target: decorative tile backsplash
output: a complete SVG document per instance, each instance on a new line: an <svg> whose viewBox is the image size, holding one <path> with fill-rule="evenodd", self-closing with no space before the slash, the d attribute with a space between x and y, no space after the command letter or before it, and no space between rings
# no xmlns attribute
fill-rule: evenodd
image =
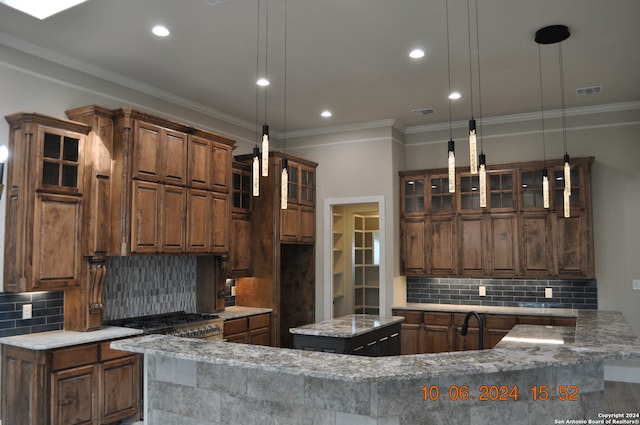
<svg viewBox="0 0 640 425"><path fill-rule="evenodd" d="M129 256L127 257L109 257L107 264L107 273L104 289L104 307L103 320L109 320L183 310L189 312L194 312L196 304L196 256Z"/></svg>
<svg viewBox="0 0 640 425"><path fill-rule="evenodd" d="M59 330L63 329L64 319L64 294L60 291L54 292L15 293L0 293L0 337L19 335L46 331ZM23 315L23 304L32 304L32 319L22 319Z"/></svg>
<svg viewBox="0 0 640 425"><path fill-rule="evenodd" d="M495 306L512 306L587 309L597 309L597 280L558 280L536 279L470 279L423 277L407 276L407 303L463 304ZM479 296L479 286L486 286L486 297ZM552 298L545 298L545 290L548 287L552 288Z"/></svg>

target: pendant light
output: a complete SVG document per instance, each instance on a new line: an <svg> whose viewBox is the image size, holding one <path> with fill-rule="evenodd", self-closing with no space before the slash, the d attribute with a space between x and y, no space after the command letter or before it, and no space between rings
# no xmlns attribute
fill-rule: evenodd
<svg viewBox="0 0 640 425"><path fill-rule="evenodd" d="M471 0L467 0L468 37L469 55L469 69L470 91L470 103L471 117L469 121L469 146L470 168L471 174L478 174L477 142L476 139L476 120L474 119L473 90L472 65L471 30L470 5Z"/></svg>
<svg viewBox="0 0 640 425"><path fill-rule="evenodd" d="M286 147L287 115L287 0L285 0L284 47L284 108L283 143L283 154L281 176L281 209L287 209L288 199L288 161L286 157Z"/></svg>
<svg viewBox="0 0 640 425"><path fill-rule="evenodd" d="M448 190L451 194L455 192L455 143L452 138L452 117L451 98L449 95L449 130L448 153ZM448 82L449 94L451 94L451 76L450 53L449 24L449 13L448 0L446 0L446 26L447 36Z"/></svg>
<svg viewBox="0 0 640 425"><path fill-rule="evenodd" d="M258 145L258 122L259 86L258 82L256 85L256 107L255 111L256 131L256 141L255 146L253 149L252 176L252 195L255 197L259 196L260 192L260 153ZM260 40L260 1L258 1L257 16L256 47L256 77L259 82L259 62Z"/></svg>
<svg viewBox="0 0 640 425"><path fill-rule="evenodd" d="M566 218L570 217L571 176L570 173L570 160L567 149L566 125L564 87L564 72L563 65L562 44L561 42L569 38L570 34L568 27L564 25L551 25L538 30L535 35L535 41L539 44L558 44L559 67L560 73L560 86L562 121L564 156L564 164L563 168L564 176L564 182L563 199L564 207L563 216Z"/></svg>
<svg viewBox="0 0 640 425"><path fill-rule="evenodd" d="M543 198L543 207L546 209L550 208L550 203L549 201L550 197L549 190L548 169L546 165L546 144L545 135L544 112L543 89L542 76L541 53L540 45L538 44L539 73L540 87L541 116L542 134L543 160L543 174L542 178Z"/></svg>
<svg viewBox="0 0 640 425"><path fill-rule="evenodd" d="M479 169L480 202L480 208L487 208L487 186L486 163L486 156L483 150L482 123L480 126L480 142ZM482 117L482 106L481 83L480 51L479 34L478 6L476 0L475 5L476 41L476 55L477 59L478 81L479 114L480 120ZM475 121L472 118L474 130L474 137L475 135Z"/></svg>
<svg viewBox="0 0 640 425"><path fill-rule="evenodd" d="M265 15L265 58L264 77L260 78L257 83L260 86L265 87L264 102L264 123L262 127L262 176L268 176L269 163L269 127L267 124L267 92L266 88L269 84L267 68L268 60L268 8L269 10L268 0L266 0Z"/></svg>

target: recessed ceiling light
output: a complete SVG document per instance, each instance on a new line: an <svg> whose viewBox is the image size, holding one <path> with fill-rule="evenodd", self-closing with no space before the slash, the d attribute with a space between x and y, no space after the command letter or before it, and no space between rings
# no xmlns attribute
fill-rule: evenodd
<svg viewBox="0 0 640 425"><path fill-rule="evenodd" d="M461 94L458 92L453 92L449 95L449 99L454 100L460 99L461 98Z"/></svg>
<svg viewBox="0 0 640 425"><path fill-rule="evenodd" d="M269 86L270 84L269 80L265 78L262 78L258 79L257 82L256 82L258 86L263 86L261 87Z"/></svg>
<svg viewBox="0 0 640 425"><path fill-rule="evenodd" d="M332 116L332 112L328 110L326 110L321 113L321 117L328 118Z"/></svg>
<svg viewBox="0 0 640 425"><path fill-rule="evenodd" d="M46 1L38 0L0 0L1 3L42 20L48 17L87 1L89 0L50 0Z"/></svg>
<svg viewBox="0 0 640 425"><path fill-rule="evenodd" d="M410 57L414 59L418 59L424 57L425 53L422 49L413 49L409 54Z"/></svg>
<svg viewBox="0 0 640 425"><path fill-rule="evenodd" d="M165 27L161 25L157 25L152 28L152 33L157 36L160 37L166 37L170 35L170 31Z"/></svg>

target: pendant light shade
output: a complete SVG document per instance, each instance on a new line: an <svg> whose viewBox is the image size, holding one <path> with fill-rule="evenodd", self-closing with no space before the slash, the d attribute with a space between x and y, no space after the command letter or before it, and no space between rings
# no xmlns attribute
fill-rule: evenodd
<svg viewBox="0 0 640 425"><path fill-rule="evenodd" d="M260 153L258 147L253 147L253 164L252 175L252 192L253 196L259 196L259 190L260 168Z"/></svg>
<svg viewBox="0 0 640 425"><path fill-rule="evenodd" d="M564 189L563 193L564 203L564 217L566 218L570 217L570 207L571 185L571 179L570 160L569 155L565 153L564 158Z"/></svg>
<svg viewBox="0 0 640 425"><path fill-rule="evenodd" d="M548 169L544 167L543 172L543 205L546 210L550 207L549 200L550 196L549 192L549 188Z"/></svg>
<svg viewBox="0 0 640 425"><path fill-rule="evenodd" d="M452 139L448 143L448 184L450 193L455 193L455 143Z"/></svg>
<svg viewBox="0 0 640 425"><path fill-rule="evenodd" d="M486 171L486 158L483 152L479 156L479 172L480 208L487 208L487 191L486 178L487 180Z"/></svg>
<svg viewBox="0 0 640 425"><path fill-rule="evenodd" d="M287 209L288 201L288 162L286 157L282 160L281 183L281 209Z"/></svg>
<svg viewBox="0 0 640 425"><path fill-rule="evenodd" d="M269 126L266 124L262 126L262 176L268 176L269 162Z"/></svg>
<svg viewBox="0 0 640 425"><path fill-rule="evenodd" d="M476 120L472 118L469 122L469 143L470 165L470 173L474 174L478 173L477 150L476 135Z"/></svg>

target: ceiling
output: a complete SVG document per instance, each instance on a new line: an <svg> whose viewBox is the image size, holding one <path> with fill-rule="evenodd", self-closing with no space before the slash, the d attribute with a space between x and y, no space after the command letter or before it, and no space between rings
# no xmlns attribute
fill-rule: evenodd
<svg viewBox="0 0 640 425"><path fill-rule="evenodd" d="M260 18L258 0L92 0L41 21L0 4L0 42L140 90L187 102L217 117L219 111L242 121L249 127L264 122L265 89L267 120L273 130L282 131L285 125L284 85L286 79L286 129L291 131L391 119L405 127L449 122L448 55L450 59L451 89L460 91L463 98L451 102L451 120L468 120L471 113L470 74L473 79L474 117L490 117L540 111L540 83L539 62L542 66L544 110L558 109L561 105L558 44L540 46L541 62L533 39L536 29L553 24L566 24L573 35L562 43L566 108L640 100L640 24L640 0L478 0L479 68L475 33L475 1L471 0L471 26L467 23L467 0L450 0L448 21L445 0L292 0L287 3L286 70L285 80L285 0L261 0ZM271 85L257 90L255 74L266 66ZM154 37L149 29L160 22L173 33L167 38ZM603 86L601 94L576 96L577 87ZM426 51L424 59L409 59L408 52L417 46ZM412 109L434 108L434 115L418 115ZM268 11L268 42L265 59L265 12ZM319 113L326 108L333 112L332 118L322 118ZM471 28L471 62L469 51L469 28ZM449 25L449 56L447 46L447 21Z"/></svg>

